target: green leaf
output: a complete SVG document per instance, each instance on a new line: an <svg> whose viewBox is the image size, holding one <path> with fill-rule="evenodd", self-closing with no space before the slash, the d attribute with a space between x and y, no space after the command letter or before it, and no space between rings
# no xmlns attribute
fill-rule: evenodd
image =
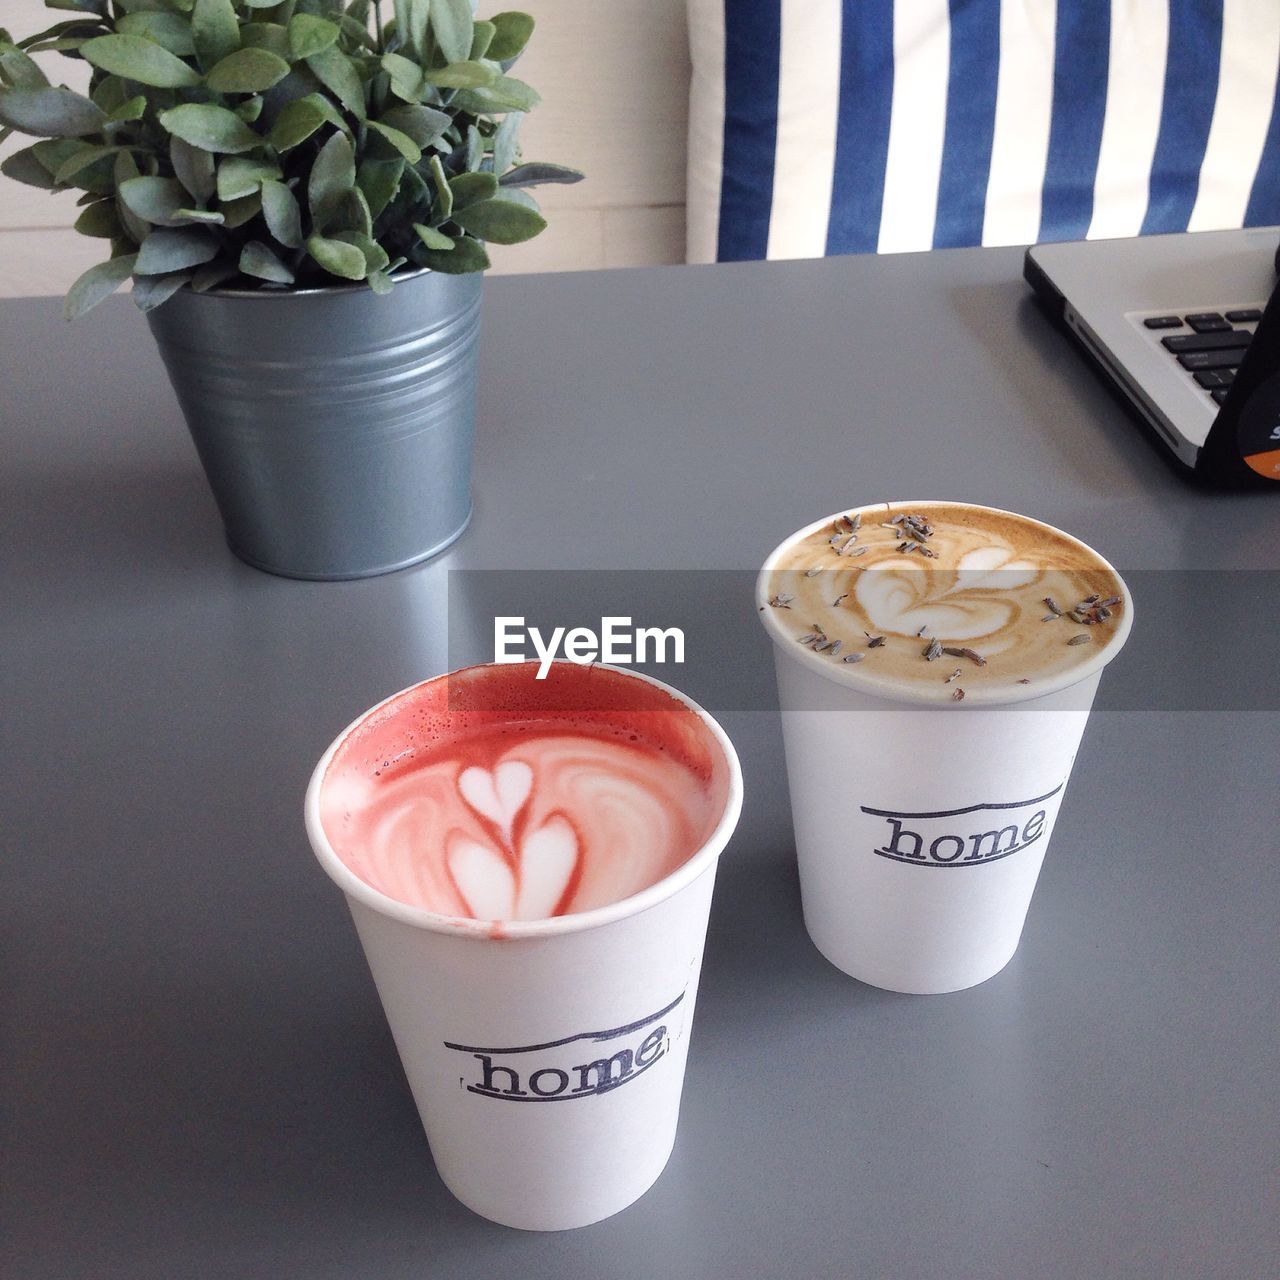
<svg viewBox="0 0 1280 1280"><path fill-rule="evenodd" d="M127 14L116 21L115 28L119 34L142 37L152 41L179 57L195 56L195 47L191 24L187 18L177 13L158 11Z"/></svg>
<svg viewBox="0 0 1280 1280"><path fill-rule="evenodd" d="M130 149L121 149L116 155L113 165L113 178L116 189L124 182L140 175L141 171Z"/></svg>
<svg viewBox="0 0 1280 1280"><path fill-rule="evenodd" d="M411 27L410 0L393 0L394 14L394 28L396 37L402 46L411 47L410 33Z"/></svg>
<svg viewBox="0 0 1280 1280"><path fill-rule="evenodd" d="M430 39L428 33L428 27L430 0L407 0L407 27L408 37L407 44L420 60L426 60L430 51ZM401 6L397 6L398 14Z"/></svg>
<svg viewBox="0 0 1280 1280"><path fill-rule="evenodd" d="M176 225L202 224L209 225L224 225L226 216L221 212L188 208L178 209L175 218Z"/></svg>
<svg viewBox="0 0 1280 1280"><path fill-rule="evenodd" d="M381 65L390 78L392 91L406 102L415 103L421 100L424 90L421 68L416 63L400 54L392 52L383 55Z"/></svg>
<svg viewBox="0 0 1280 1280"><path fill-rule="evenodd" d="M279 151L291 149L307 139L329 119L328 113L322 105L318 95L308 95L285 105L278 114L270 132L269 139L272 146Z"/></svg>
<svg viewBox="0 0 1280 1280"><path fill-rule="evenodd" d="M115 186L112 175L113 162L111 156L104 156L80 171L72 180L70 185L84 192L103 196L113 194Z"/></svg>
<svg viewBox="0 0 1280 1280"><path fill-rule="evenodd" d="M105 112L110 113L125 103L129 98L133 90L124 78L116 75L108 74L92 77L96 82L91 90L90 98Z"/></svg>
<svg viewBox="0 0 1280 1280"><path fill-rule="evenodd" d="M97 132L105 121L105 113L89 99L64 87L42 87L38 88L11 88L0 92L0 123L18 132L49 138L74 138Z"/></svg>
<svg viewBox="0 0 1280 1280"><path fill-rule="evenodd" d="M223 58L207 73L206 80L208 87L219 93L261 93L277 83L289 73L289 63L275 54L260 48L241 48Z"/></svg>
<svg viewBox="0 0 1280 1280"><path fill-rule="evenodd" d="M480 171L485 152L484 141L477 126L473 124L468 126L466 131L465 168L470 171Z"/></svg>
<svg viewBox="0 0 1280 1280"><path fill-rule="evenodd" d="M534 197L527 190L520 188L507 187L499 189L501 199L520 204L536 212L540 212L540 206Z"/></svg>
<svg viewBox="0 0 1280 1280"><path fill-rule="evenodd" d="M406 168L405 161L399 157L390 161L383 161L365 157L360 163L357 174L357 186L364 195L372 217L376 219L390 204L395 197Z"/></svg>
<svg viewBox="0 0 1280 1280"><path fill-rule="evenodd" d="M497 179L490 173L475 172L459 174L452 179L449 184L452 195L452 208L454 213L472 204L491 199L496 195L498 188Z"/></svg>
<svg viewBox="0 0 1280 1280"><path fill-rule="evenodd" d="M128 180L119 186L118 195L129 211L139 218L156 225L167 226L177 225L179 220L175 216L186 200L186 191L177 179L154 176L140 176Z"/></svg>
<svg viewBox="0 0 1280 1280"><path fill-rule="evenodd" d="M110 193L116 197L117 213L128 238L138 245L150 234L151 227L146 221L137 217L118 196L119 188L130 180L141 176L138 164L129 150L122 150L114 157L110 179Z"/></svg>
<svg viewBox="0 0 1280 1280"><path fill-rule="evenodd" d="M286 27L277 23L256 22L244 24L240 29L241 45L245 48L259 48L264 49L288 61L294 56Z"/></svg>
<svg viewBox="0 0 1280 1280"><path fill-rule="evenodd" d="M262 207L261 196L258 191L246 196L223 204L221 210L224 220L224 226L231 231L244 225L260 214Z"/></svg>
<svg viewBox="0 0 1280 1280"><path fill-rule="evenodd" d="M232 108L235 114L246 123L251 125L255 123L262 113L264 102L263 96L256 95L244 99Z"/></svg>
<svg viewBox="0 0 1280 1280"><path fill-rule="evenodd" d="M365 254L354 245L313 235L306 242L307 249L314 261L329 273L350 280L363 280L367 272Z"/></svg>
<svg viewBox="0 0 1280 1280"><path fill-rule="evenodd" d="M346 232L356 232L372 236L372 215L370 207L362 191L356 186L346 193L334 219L334 225Z"/></svg>
<svg viewBox="0 0 1280 1280"><path fill-rule="evenodd" d="M511 112L504 116L493 136L493 172L497 175L503 175L512 167L519 153L518 142L518 132L524 117L523 113Z"/></svg>
<svg viewBox="0 0 1280 1280"><path fill-rule="evenodd" d="M341 243L349 244L359 249L365 259L365 275L384 270L389 264L389 256L381 246L366 233L351 231L344 231L335 235L333 239Z"/></svg>
<svg viewBox="0 0 1280 1280"><path fill-rule="evenodd" d="M472 89L494 85L502 78L494 68L479 62L461 61L433 70L428 70L423 73L423 79L427 84L442 88Z"/></svg>
<svg viewBox="0 0 1280 1280"><path fill-rule="evenodd" d="M239 266L241 273L271 282L290 285L295 279L294 273L284 264L268 246L259 241L254 240L246 243L240 255Z"/></svg>
<svg viewBox="0 0 1280 1280"><path fill-rule="evenodd" d="M52 191L56 186L52 175L38 159L35 146L30 146L6 156L0 163L0 173L11 179L36 188Z"/></svg>
<svg viewBox="0 0 1280 1280"><path fill-rule="evenodd" d="M145 95L139 95L124 102L109 113L107 119L107 123L128 123L143 119L148 105L148 100Z"/></svg>
<svg viewBox="0 0 1280 1280"><path fill-rule="evenodd" d="M471 46L468 56L468 60L476 60L484 57L497 31L495 24L490 21L478 20L474 22Z"/></svg>
<svg viewBox="0 0 1280 1280"><path fill-rule="evenodd" d="M86 41L79 49L85 59L98 68L145 85L166 88L188 87L201 83L197 71L165 48L149 39L132 35L107 35Z"/></svg>
<svg viewBox="0 0 1280 1280"><path fill-rule="evenodd" d="M107 199L98 201L87 206L76 220L74 227L77 232L88 237L112 239L121 235L123 230L113 200Z"/></svg>
<svg viewBox="0 0 1280 1280"><path fill-rule="evenodd" d="M107 11L106 0L45 0L45 7L53 10L72 11L105 16Z"/></svg>
<svg viewBox="0 0 1280 1280"><path fill-rule="evenodd" d="M294 57L304 60L321 52L336 43L340 33L338 25L308 13L299 13L290 18L288 26L288 36Z"/></svg>
<svg viewBox="0 0 1280 1280"><path fill-rule="evenodd" d="M450 117L444 112L417 105L404 105L392 108L382 113L381 121L407 135L422 149L439 139L452 122Z"/></svg>
<svg viewBox="0 0 1280 1280"><path fill-rule="evenodd" d="M526 13L511 11L494 15L489 21L496 27L496 33L486 52L486 56L496 61L507 62L519 56L528 42L535 25L534 19Z"/></svg>
<svg viewBox="0 0 1280 1280"><path fill-rule="evenodd" d="M107 156L113 155L121 148L110 146L94 145L77 149L60 164L54 175L54 182L60 186L68 184L72 178L91 165Z"/></svg>
<svg viewBox="0 0 1280 1280"><path fill-rule="evenodd" d="M402 155L407 162L414 164L421 160L422 154L421 150L411 137L397 129L382 122L368 121L368 127L382 137Z"/></svg>
<svg viewBox="0 0 1280 1280"><path fill-rule="evenodd" d="M414 223L413 229L425 246L429 249L444 252L451 251L454 247L454 240L439 231L419 223Z"/></svg>
<svg viewBox="0 0 1280 1280"><path fill-rule="evenodd" d="M455 209L451 219L466 231L480 239L504 245L520 243L532 238L545 229L547 222L540 214L522 204L500 199L493 199L470 205L462 210Z"/></svg>
<svg viewBox="0 0 1280 1280"><path fill-rule="evenodd" d="M161 228L153 231L144 239L137 257L135 272L140 275L158 275L172 273L210 261L218 252L218 241L207 229L192 228Z"/></svg>
<svg viewBox="0 0 1280 1280"><path fill-rule="evenodd" d="M314 226L319 231L325 231L338 212L348 192L355 188L355 165L353 148L345 134L339 132L332 135L317 155L311 170L308 187L308 198Z"/></svg>
<svg viewBox="0 0 1280 1280"><path fill-rule="evenodd" d="M230 202L257 192L264 181L281 178L281 171L279 166L271 162L236 156L232 156L220 162L217 172L216 188L219 202Z"/></svg>
<svg viewBox="0 0 1280 1280"><path fill-rule="evenodd" d="M455 242L453 249L447 252L428 250L424 249L418 256L418 260L424 265L443 274L464 274L487 269L491 264L484 246L469 237L463 237Z"/></svg>
<svg viewBox="0 0 1280 1280"><path fill-rule="evenodd" d="M266 180L261 185L262 211L269 231L276 241L288 248L300 248L303 244L300 209L296 198L288 186L277 180Z"/></svg>
<svg viewBox="0 0 1280 1280"><path fill-rule="evenodd" d="M214 157L208 152L194 146L174 135L170 140L170 159L175 175L193 199L198 202L210 200L216 191Z"/></svg>
<svg viewBox="0 0 1280 1280"><path fill-rule="evenodd" d="M0 53L0 75L7 84L15 87L40 88L49 85L48 79L37 63L25 53L15 48Z"/></svg>
<svg viewBox="0 0 1280 1280"><path fill-rule="evenodd" d="M232 0L195 0L191 19L194 43L200 65L207 70L240 47L240 29Z"/></svg>
<svg viewBox="0 0 1280 1280"><path fill-rule="evenodd" d="M82 150L87 145L84 141L74 138L52 139L37 143L30 149L52 178L67 159Z"/></svg>
<svg viewBox="0 0 1280 1280"><path fill-rule="evenodd" d="M45 51L56 51L61 52L78 50L84 38L63 38L54 40L43 41L27 46L27 52L32 54Z"/></svg>
<svg viewBox="0 0 1280 1280"><path fill-rule="evenodd" d="M145 313L153 310L167 301L191 279L191 272L181 272L173 274L160 276L150 276L135 280L132 293L133 301L140 311Z"/></svg>
<svg viewBox="0 0 1280 1280"><path fill-rule="evenodd" d="M77 318L114 293L132 275L137 255L125 255L94 266L80 276L70 288L64 303L64 314L68 320Z"/></svg>
<svg viewBox="0 0 1280 1280"><path fill-rule="evenodd" d="M340 31L350 39L356 41L375 53L379 50L377 42L367 29L366 23L358 20L348 13L341 16L340 21Z"/></svg>
<svg viewBox="0 0 1280 1280"><path fill-rule="evenodd" d="M238 267L235 261L220 257L207 264L198 267L192 275L190 286L195 293L204 293L239 275Z"/></svg>
<svg viewBox="0 0 1280 1280"><path fill-rule="evenodd" d="M439 157L433 155L430 159L430 168L433 181L436 188L439 207L437 211L440 217L447 218L453 209L453 193L443 169Z"/></svg>
<svg viewBox="0 0 1280 1280"><path fill-rule="evenodd" d="M502 174L498 182L504 187L525 187L546 184L571 184L581 181L584 176L581 171L565 166L540 162L535 162L521 165Z"/></svg>
<svg viewBox="0 0 1280 1280"><path fill-rule="evenodd" d="M474 15L472 0L432 0L430 7L430 25L438 48L447 63L463 62L467 57L472 44Z"/></svg>
<svg viewBox="0 0 1280 1280"><path fill-rule="evenodd" d="M330 90L348 111L361 120L365 119L364 87L352 61L336 47L330 47L306 59L306 64L326 88Z"/></svg>
<svg viewBox="0 0 1280 1280"><path fill-rule="evenodd" d="M540 97L529 85L512 77L500 76L491 86L460 91L452 101L452 105L472 115L496 114L511 110L526 112L533 110L540 103Z"/></svg>
<svg viewBox="0 0 1280 1280"><path fill-rule="evenodd" d="M203 150L222 153L237 153L253 149L264 141L229 109L209 104L188 103L170 109L160 114L160 124L170 133Z"/></svg>
<svg viewBox="0 0 1280 1280"><path fill-rule="evenodd" d="M391 292L394 286L391 278L385 270L371 272L366 280L374 294L384 295Z"/></svg>

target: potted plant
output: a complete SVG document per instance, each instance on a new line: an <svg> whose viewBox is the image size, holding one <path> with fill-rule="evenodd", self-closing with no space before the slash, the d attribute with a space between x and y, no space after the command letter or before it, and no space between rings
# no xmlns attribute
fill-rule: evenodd
<svg viewBox="0 0 1280 1280"><path fill-rule="evenodd" d="M306 578L350 578L399 568L436 553L460 534L469 517L476 344L486 243L511 244L533 237L546 226L527 188L583 176L560 165L521 163L517 129L538 95L509 71L534 29L529 15L509 11L478 21L468 0L148 0L45 0L65 17L43 33L17 41L0 29L0 141L14 131L44 139L9 156L1 168L11 178L48 190L81 189L79 231L107 242L111 256L76 280L66 299L68 317L80 315L132 278L134 300L146 311L237 555L271 572ZM92 67L88 96L51 83L33 56L44 50L83 60Z"/></svg>

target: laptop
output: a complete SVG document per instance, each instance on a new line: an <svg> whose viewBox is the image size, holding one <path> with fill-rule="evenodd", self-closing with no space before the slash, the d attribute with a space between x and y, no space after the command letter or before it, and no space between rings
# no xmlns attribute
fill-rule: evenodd
<svg viewBox="0 0 1280 1280"><path fill-rule="evenodd" d="M1026 251L1023 274L1046 305L1182 464L1209 480L1232 483L1280 482L1280 291L1276 287L1280 227L1035 245Z"/></svg>

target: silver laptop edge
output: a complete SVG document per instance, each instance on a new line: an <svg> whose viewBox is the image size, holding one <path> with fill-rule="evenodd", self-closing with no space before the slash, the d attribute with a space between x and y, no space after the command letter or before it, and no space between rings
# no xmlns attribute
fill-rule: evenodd
<svg viewBox="0 0 1280 1280"><path fill-rule="evenodd" d="M1148 316L1222 311L1233 308L1264 307L1275 279L1274 261L1280 228L1255 229L1041 245L1029 249L1027 257L1061 301L1063 319L1069 329L1183 463L1193 467L1217 414L1217 405L1160 343L1164 333L1143 326Z"/></svg>

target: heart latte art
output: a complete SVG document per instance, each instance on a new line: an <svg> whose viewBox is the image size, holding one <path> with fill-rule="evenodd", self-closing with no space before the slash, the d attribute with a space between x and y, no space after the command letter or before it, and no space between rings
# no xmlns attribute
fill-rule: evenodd
<svg viewBox="0 0 1280 1280"><path fill-rule="evenodd" d="M848 512L796 537L775 554L763 579L761 605L771 629L847 671L854 682L900 683L933 691L939 700L963 701L967 693L1044 681L1091 660L1115 635L1126 604L1120 579L1105 561L1085 545L1041 523L1005 512L960 504L881 504Z"/></svg>
<svg viewBox="0 0 1280 1280"><path fill-rule="evenodd" d="M631 896L673 872L708 839L726 805L728 775L721 750L694 712L655 687L604 669L556 664L551 681L534 683L532 666L475 668L408 690L355 727L336 751L321 792L321 821L338 855L356 875L389 897L445 915L496 921L530 920L583 911Z"/></svg>

